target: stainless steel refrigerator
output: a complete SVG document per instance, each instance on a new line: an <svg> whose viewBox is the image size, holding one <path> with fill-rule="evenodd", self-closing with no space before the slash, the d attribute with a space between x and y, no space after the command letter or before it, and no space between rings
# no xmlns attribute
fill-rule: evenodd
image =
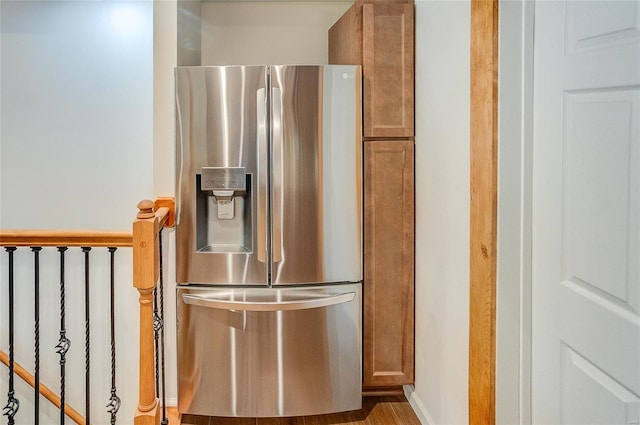
<svg viewBox="0 0 640 425"><path fill-rule="evenodd" d="M263 417L308 415L360 409L361 403L362 159L361 150L361 76L359 66L272 65L264 66L176 67L177 145L176 185L177 197L176 254L177 302L178 408L183 413L217 416Z"/></svg>

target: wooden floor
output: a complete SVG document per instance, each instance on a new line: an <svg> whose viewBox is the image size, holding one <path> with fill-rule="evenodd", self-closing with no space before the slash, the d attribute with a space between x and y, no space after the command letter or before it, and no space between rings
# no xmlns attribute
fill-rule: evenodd
<svg viewBox="0 0 640 425"><path fill-rule="evenodd" d="M192 415L183 415L181 425L339 425L420 425L419 421L409 404L403 396L388 396L384 397L363 397L363 409L356 411L325 415L283 418L231 418L211 417Z"/></svg>

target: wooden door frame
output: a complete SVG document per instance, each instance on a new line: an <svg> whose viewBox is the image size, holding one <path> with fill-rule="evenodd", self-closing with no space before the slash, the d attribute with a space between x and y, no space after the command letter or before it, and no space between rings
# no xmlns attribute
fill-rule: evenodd
<svg viewBox="0 0 640 425"><path fill-rule="evenodd" d="M471 0L470 81L471 86L470 111L470 258L469 382L469 424L495 425L496 290L497 270L497 188L498 86L498 0Z"/></svg>

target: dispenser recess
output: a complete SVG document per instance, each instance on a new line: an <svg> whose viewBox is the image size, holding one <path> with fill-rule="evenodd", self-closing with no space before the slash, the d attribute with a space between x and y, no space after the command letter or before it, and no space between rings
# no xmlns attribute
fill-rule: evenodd
<svg viewBox="0 0 640 425"><path fill-rule="evenodd" d="M197 175L196 186L200 188L197 198L197 247L199 252L252 252L251 223L251 200L247 189L250 185L250 176L246 172L245 167L201 167L201 173Z"/></svg>

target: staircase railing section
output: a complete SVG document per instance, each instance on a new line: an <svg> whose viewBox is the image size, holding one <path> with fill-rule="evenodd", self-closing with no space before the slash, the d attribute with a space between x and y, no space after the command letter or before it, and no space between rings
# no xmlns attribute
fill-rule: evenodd
<svg viewBox="0 0 640 425"><path fill-rule="evenodd" d="M133 226L133 282L139 293L140 320L139 394L138 408L134 420L134 425L155 425L159 423L166 425L168 421L166 414L164 371L164 288L162 252L162 229L174 225L174 200L167 198L162 198L155 201L142 201L138 204L139 212Z"/></svg>
<svg viewBox="0 0 640 425"><path fill-rule="evenodd" d="M161 410L159 398L164 398L164 310L162 264L162 228L173 226L174 204L172 198L161 198L155 202L142 200L138 205L139 210L131 232L18 230L0 230L0 244L7 256L7 273L1 279L7 279L8 322L8 353L0 352L0 359L9 369L7 401L3 409L8 425L14 425L19 414L24 416L18 423L29 422L40 424L40 394L60 409L60 424L65 424L65 416L82 425L91 424L91 323L92 315L90 297L92 287L90 277L91 257L102 250L109 258L109 304L111 388L106 407L111 423L115 425L120 404L116 383L116 363L115 306L117 301L115 291L116 252L122 247L133 248L133 285L139 292L140 337L139 382L139 403L134 419L135 425L168 423L163 401ZM67 332L67 253L79 249L83 255L84 315L85 326L84 345L84 391L85 401L84 412L80 413L69 406L66 399L67 389L67 355L72 345ZM40 316L42 300L40 294L40 255L44 249L57 250L59 285L58 293L59 325L59 340L54 349L59 357L59 386L55 391L40 382ZM16 326L15 303L33 302L34 317L33 374L16 361L14 349L14 335ZM22 249L31 251L33 270L33 300L15 300L15 252ZM29 412L19 412L20 401L16 396L14 379L16 375L33 387L33 420L27 419ZM131 419L124 419L124 423L130 423Z"/></svg>

